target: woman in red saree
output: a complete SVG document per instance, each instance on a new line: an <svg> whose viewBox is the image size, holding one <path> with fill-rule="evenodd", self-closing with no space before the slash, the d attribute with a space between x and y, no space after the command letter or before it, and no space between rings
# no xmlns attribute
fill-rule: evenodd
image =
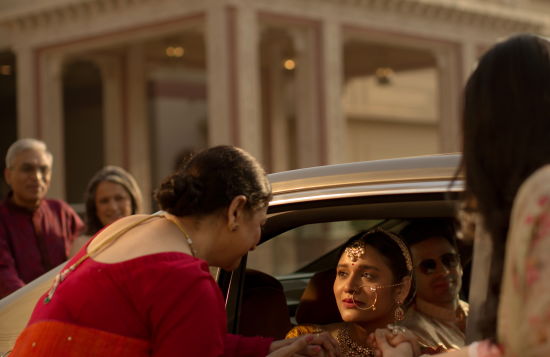
<svg viewBox="0 0 550 357"><path fill-rule="evenodd" d="M133 356L262 356L323 355L338 356L337 343L326 334L314 335L288 342L259 337L243 337L227 333L223 298L208 269L209 264L231 270L239 266L241 258L259 242L262 226L266 219L267 205L271 197L271 189L264 172L254 158L240 148L220 146L203 151L191 158L183 168L165 180L155 194L162 211L152 215L135 215L120 219L98 233L63 269L48 292L38 301L28 326L18 339L10 356Z"/></svg>

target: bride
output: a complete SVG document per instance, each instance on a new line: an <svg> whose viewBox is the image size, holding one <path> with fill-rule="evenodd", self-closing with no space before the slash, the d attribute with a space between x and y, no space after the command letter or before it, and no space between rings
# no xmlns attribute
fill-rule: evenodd
<svg viewBox="0 0 550 357"><path fill-rule="evenodd" d="M375 350L372 338L368 337L378 328L386 328L389 324L396 330L402 330L396 324L404 318L404 307L410 294L411 286L412 260L408 249L401 239L397 235L378 229L366 232L362 232L350 238L341 249L340 256L336 269L336 276L333 287L335 297L343 322L324 325L298 325L287 334L287 338L294 337L308 333L316 333L326 331L338 341L343 356L353 357L358 356L375 356Z"/></svg>

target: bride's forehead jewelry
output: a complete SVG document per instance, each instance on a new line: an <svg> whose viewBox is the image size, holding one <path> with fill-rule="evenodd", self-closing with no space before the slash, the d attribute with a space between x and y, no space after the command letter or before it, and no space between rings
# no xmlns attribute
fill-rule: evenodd
<svg viewBox="0 0 550 357"><path fill-rule="evenodd" d="M365 254L365 243L361 240L359 240L354 242L346 248L345 247L345 252L349 259L353 262L357 262L357 261L361 256Z"/></svg>
<svg viewBox="0 0 550 357"><path fill-rule="evenodd" d="M413 267L412 259L409 250L401 238L395 234L385 230L381 229L376 229L375 231L381 232L385 234L393 240L399 247L405 260L406 266L408 271L412 273ZM370 232L362 237L345 248L345 252L348 257L352 262L356 262L361 256L365 254L366 247L365 238Z"/></svg>

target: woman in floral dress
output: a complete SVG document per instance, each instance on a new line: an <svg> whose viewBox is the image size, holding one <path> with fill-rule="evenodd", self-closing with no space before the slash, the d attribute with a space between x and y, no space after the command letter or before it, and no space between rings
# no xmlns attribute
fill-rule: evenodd
<svg viewBox="0 0 550 357"><path fill-rule="evenodd" d="M497 44L483 56L466 86L463 113L463 168L465 172L468 200L475 203L484 228L492 242L492 256L488 292L479 328L486 340L473 344L461 351L445 354L445 357L462 356L550 357L550 88L550 40L533 35L519 35ZM383 331L377 331L378 341L386 357L411 355L402 344L393 349L385 340Z"/></svg>

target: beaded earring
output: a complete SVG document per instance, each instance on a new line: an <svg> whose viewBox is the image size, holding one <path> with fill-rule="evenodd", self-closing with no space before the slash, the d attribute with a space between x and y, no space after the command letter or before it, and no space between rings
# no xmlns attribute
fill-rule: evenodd
<svg viewBox="0 0 550 357"><path fill-rule="evenodd" d="M396 300L397 305L394 311L394 323L396 323L404 320L405 316L405 311L404 311L402 303L398 300Z"/></svg>

